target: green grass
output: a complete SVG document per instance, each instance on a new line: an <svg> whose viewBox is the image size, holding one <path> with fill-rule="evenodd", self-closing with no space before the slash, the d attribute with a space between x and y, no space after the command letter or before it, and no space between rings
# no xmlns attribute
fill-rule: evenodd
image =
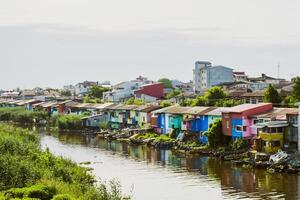
<svg viewBox="0 0 300 200"><path fill-rule="evenodd" d="M79 130L83 129L83 125L81 120L82 116L80 115L53 115L51 118L51 124L58 127L58 129L65 130Z"/></svg>
<svg viewBox="0 0 300 200"><path fill-rule="evenodd" d="M108 183L101 183L96 185L94 176L88 173L88 169L80 166L70 160L60 157L55 156L48 151L42 151L40 148L40 139L38 135L25 129L17 128L7 125L0 124L0 200L13 199L22 199L49 200L53 198L57 200L62 199L71 199L88 200L92 199L99 200L105 200L122 199L122 195L119 183L115 181Z"/></svg>
<svg viewBox="0 0 300 200"><path fill-rule="evenodd" d="M42 111L29 111L27 110L23 107L2 107L4 108L0 108L0 121L12 121L17 123L28 124L32 124L36 122L38 122L42 120L47 120L49 117L47 113Z"/></svg>

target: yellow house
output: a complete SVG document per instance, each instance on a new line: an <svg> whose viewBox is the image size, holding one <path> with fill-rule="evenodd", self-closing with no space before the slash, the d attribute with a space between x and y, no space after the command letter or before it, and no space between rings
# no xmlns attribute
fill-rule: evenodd
<svg viewBox="0 0 300 200"><path fill-rule="evenodd" d="M268 153L274 153L284 148L284 140L286 133L288 130L288 123L285 121L271 121L269 122L261 123L255 125L258 131L258 139L260 140L260 144L261 150L262 150Z"/></svg>

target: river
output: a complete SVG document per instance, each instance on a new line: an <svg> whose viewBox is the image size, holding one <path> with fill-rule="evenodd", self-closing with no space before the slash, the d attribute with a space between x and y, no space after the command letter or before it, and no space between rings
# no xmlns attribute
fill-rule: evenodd
<svg viewBox="0 0 300 200"><path fill-rule="evenodd" d="M71 133L62 133L50 134L41 130L41 144L42 148L48 147L52 153L66 157L78 162L92 162L88 166L92 168L95 176L104 180L110 180L115 178L120 181L124 193L133 195L134 199L148 200L159 199L165 200L172 199L261 199L300 199L300 176L287 174L270 174L264 170L247 170L233 166L230 162L224 162L217 158L204 157L196 158L177 155L168 150L157 150L143 146L131 146L125 143L115 141L108 142L95 136L86 136L81 134Z"/></svg>

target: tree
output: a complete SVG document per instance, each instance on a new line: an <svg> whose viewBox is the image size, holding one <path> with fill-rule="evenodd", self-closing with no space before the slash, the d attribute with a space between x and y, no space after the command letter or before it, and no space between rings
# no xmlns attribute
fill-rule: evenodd
<svg viewBox="0 0 300 200"><path fill-rule="evenodd" d="M161 107L167 107L172 105L172 103L168 101L164 100L165 101L161 101L160 104Z"/></svg>
<svg viewBox="0 0 300 200"><path fill-rule="evenodd" d="M204 97L204 96L200 96L196 98L191 101L191 106L206 106L207 104L207 98Z"/></svg>
<svg viewBox="0 0 300 200"><path fill-rule="evenodd" d="M182 91L178 89L175 89L173 90L169 93L166 95L166 99L170 99L182 93Z"/></svg>
<svg viewBox="0 0 300 200"><path fill-rule="evenodd" d="M100 100L103 96L103 93L110 90L110 89L105 87L99 86L92 86L89 91L88 94L89 97L92 98L100 98Z"/></svg>
<svg viewBox="0 0 300 200"><path fill-rule="evenodd" d="M292 94L298 102L299 100L300 102L300 77L296 77L293 81L293 89Z"/></svg>
<svg viewBox="0 0 300 200"><path fill-rule="evenodd" d="M285 106L292 107L296 107L297 99L293 96L287 96L284 100L283 102Z"/></svg>
<svg viewBox="0 0 300 200"><path fill-rule="evenodd" d="M129 98L125 103L127 105L144 105L145 103L146 102L142 99L136 99L133 97Z"/></svg>
<svg viewBox="0 0 300 200"><path fill-rule="evenodd" d="M210 88L205 94L204 96L207 100L208 101L208 105L211 106L215 105L218 100L221 100L226 98L227 96L226 92L220 87L215 86L215 87Z"/></svg>
<svg viewBox="0 0 300 200"><path fill-rule="evenodd" d="M225 141L225 137L222 131L222 120L220 119L216 120L216 121L209 125L209 129L205 132L204 133L208 140L208 145L213 148L215 148L224 145Z"/></svg>
<svg viewBox="0 0 300 200"><path fill-rule="evenodd" d="M168 79L166 78L162 78L157 81L163 83L165 89L166 88L174 88L172 86L172 82Z"/></svg>
<svg viewBox="0 0 300 200"><path fill-rule="evenodd" d="M276 89L270 84L269 84L268 88L265 90L264 95L264 102L267 102L277 104L281 103L282 99L281 101L281 97Z"/></svg>

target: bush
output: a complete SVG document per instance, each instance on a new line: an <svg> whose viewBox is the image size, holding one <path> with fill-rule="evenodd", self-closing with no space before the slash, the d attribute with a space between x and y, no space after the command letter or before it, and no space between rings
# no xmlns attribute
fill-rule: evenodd
<svg viewBox="0 0 300 200"><path fill-rule="evenodd" d="M54 196L53 200L76 200L74 198L67 194L62 194Z"/></svg>
<svg viewBox="0 0 300 200"><path fill-rule="evenodd" d="M176 140L172 138L171 138L167 135L161 134L163 135L160 135L157 137L155 139L156 142L171 142Z"/></svg>
<svg viewBox="0 0 300 200"><path fill-rule="evenodd" d="M36 122L38 122L42 120L47 120L48 118L48 113L41 111L29 111L22 107L15 107L11 108L9 107L7 108L0 108L0 121L11 121L24 124L32 124Z"/></svg>
<svg viewBox="0 0 300 200"><path fill-rule="evenodd" d="M56 192L55 188L51 188L43 185L33 185L33 186L26 188L14 188L9 190L4 193L5 198L9 198L7 199L14 198L24 198L28 197L29 198L33 198L43 200L50 200Z"/></svg>
<svg viewBox="0 0 300 200"><path fill-rule="evenodd" d="M83 200L96 199L94 200L121 199L120 187L108 187L102 184L98 186L94 185L95 181L94 177L88 173L88 169L79 166L70 160L61 157L57 157L50 153L49 150L43 151L40 148L38 136L28 130L1 124L0 129L0 199L8 199L15 198L43 200L52 199L54 195L65 194L69 194L76 197L76 199ZM59 198L68 197L68 195L61 195L56 198ZM106 193L106 197L102 195Z"/></svg>
<svg viewBox="0 0 300 200"><path fill-rule="evenodd" d="M53 123L57 124L58 128L62 130L79 130L83 128L83 125L81 120L82 116L78 115L60 115L57 117L55 117L56 122Z"/></svg>
<svg viewBox="0 0 300 200"><path fill-rule="evenodd" d="M225 143L225 137L222 131L222 121L221 119L217 119L216 121L209 125L209 129L205 132L204 133L208 140L208 146L214 148L216 148L224 145Z"/></svg>
<svg viewBox="0 0 300 200"><path fill-rule="evenodd" d="M238 150L242 149L249 148L249 142L243 138L238 138L236 139L232 142L231 147L233 150Z"/></svg>
<svg viewBox="0 0 300 200"><path fill-rule="evenodd" d="M173 104L169 101L165 100L160 102L160 106L164 108L165 107L171 106Z"/></svg>

